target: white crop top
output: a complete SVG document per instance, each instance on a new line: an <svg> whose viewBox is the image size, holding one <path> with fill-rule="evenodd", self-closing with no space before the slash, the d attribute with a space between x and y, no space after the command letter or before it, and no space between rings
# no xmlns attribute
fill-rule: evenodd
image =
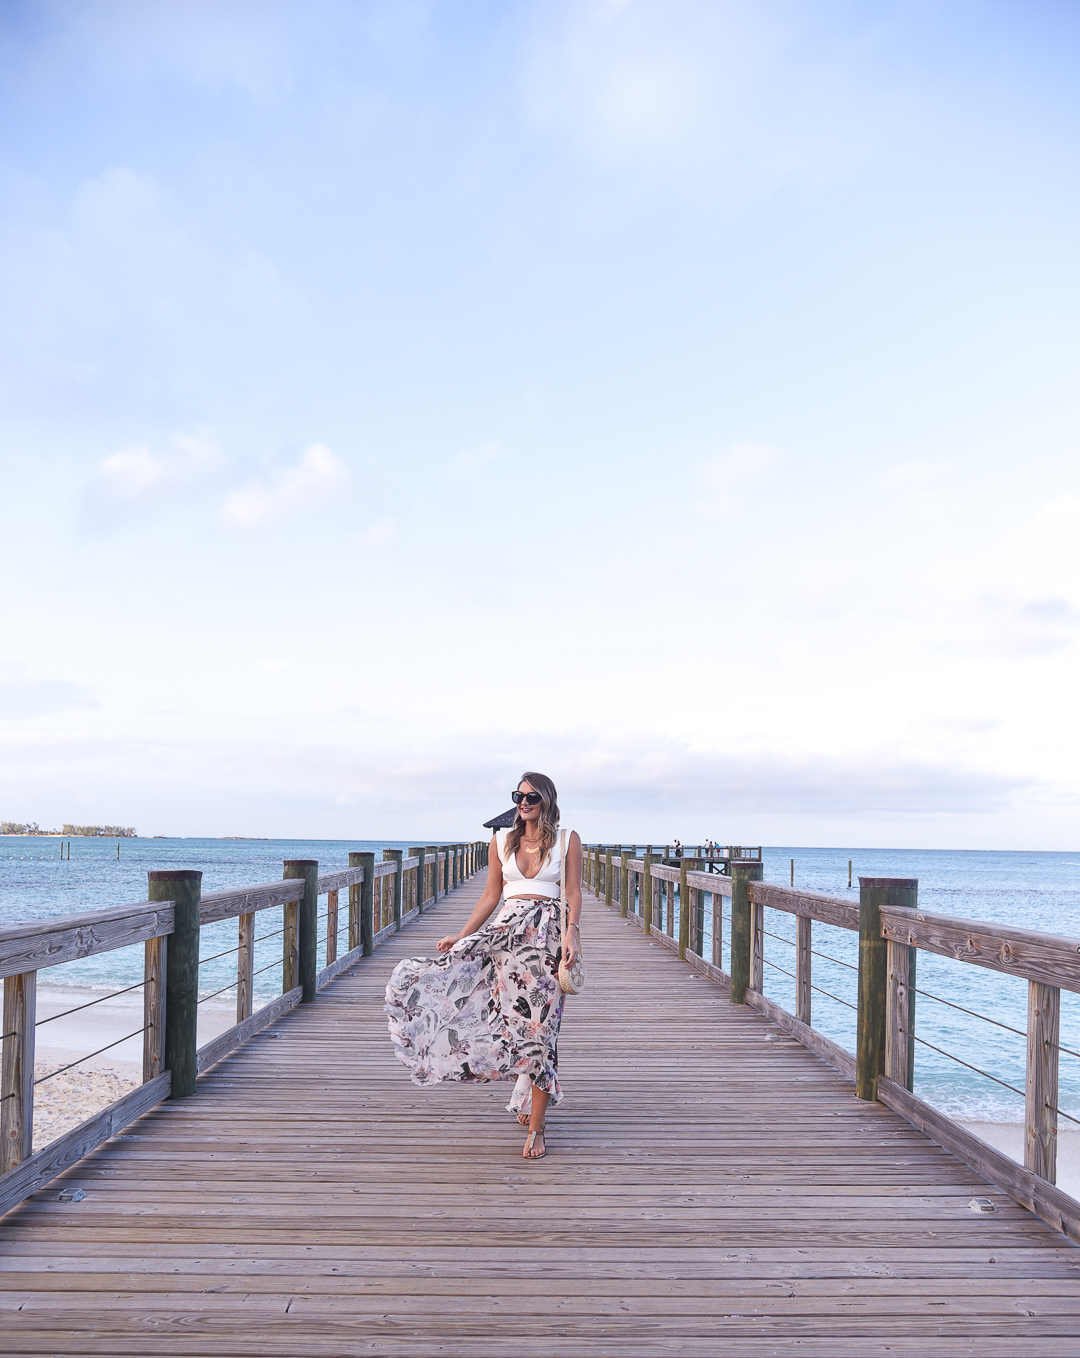
<svg viewBox="0 0 1080 1358"><path fill-rule="evenodd" d="M516 855L507 855L506 844L510 829L502 829L496 833L496 843L503 870L505 899L522 896L534 896L558 899L560 892L561 861L559 836L545 859L536 877L526 878L519 868ZM568 843L570 835L569 830L565 835Z"/></svg>

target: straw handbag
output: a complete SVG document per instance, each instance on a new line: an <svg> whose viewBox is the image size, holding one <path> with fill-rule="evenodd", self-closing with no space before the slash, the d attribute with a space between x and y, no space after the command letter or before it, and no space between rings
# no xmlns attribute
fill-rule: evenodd
<svg viewBox="0 0 1080 1358"><path fill-rule="evenodd" d="M568 967L565 961L565 947L558 971L559 985L564 994L578 994L584 989L586 982L586 969L581 953L579 928L578 935L578 954L572 966ZM566 890L566 848L567 832L563 829L560 833L561 866L560 885L561 923L562 939L566 939L568 932L568 904Z"/></svg>

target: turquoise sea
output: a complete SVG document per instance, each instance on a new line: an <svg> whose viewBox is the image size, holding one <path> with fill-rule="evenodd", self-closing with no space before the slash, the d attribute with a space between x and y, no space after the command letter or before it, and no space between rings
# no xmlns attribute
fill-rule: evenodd
<svg viewBox="0 0 1080 1358"><path fill-rule="evenodd" d="M346 866L349 851L401 847L426 840L392 841L123 839L118 860L115 840L73 839L70 860L60 857L60 841L41 837L5 837L0 840L0 925L145 900L147 869L178 867L202 869L204 891L280 879L283 858L314 858L324 870ZM765 879L787 885L795 858L795 885L857 900L859 875L918 877L920 905L927 910L1080 937L1080 853L771 847L764 849ZM1021 1120L1024 1100L1004 1086L1024 1087L1027 984L974 966L920 953L918 971L917 1033L928 1042L986 1073L982 1075L925 1046L917 1046L916 1091L955 1117L1009 1121ZM816 923L814 971L814 1024L837 1042L853 1049L857 936ZM88 986L110 991L142 980L142 945L41 972L41 984ZM793 1010L793 919L772 910L767 913L765 992L785 1007ZM227 921L203 930L201 993L229 1002L235 956L215 956L236 945L236 922ZM266 911L258 917L257 936L269 935L256 949L257 998L267 999L280 991L280 912ZM1062 1051L1060 1108L1080 1120L1080 1057ZM1080 996L1062 992L1062 1047L1080 1053ZM847 859L853 859L853 887L847 888ZM724 921L724 966L730 928Z"/></svg>

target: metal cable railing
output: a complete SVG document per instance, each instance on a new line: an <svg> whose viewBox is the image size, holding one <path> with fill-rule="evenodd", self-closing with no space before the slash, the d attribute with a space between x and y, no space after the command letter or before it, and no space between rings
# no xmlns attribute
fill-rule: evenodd
<svg viewBox="0 0 1080 1358"><path fill-rule="evenodd" d="M857 1006L836 996L816 985L811 984L811 989L824 996L852 1010L857 1012ZM776 970L781 971L786 975L790 976L797 980L793 973L779 966L768 959L763 957L762 962Z"/></svg>
<svg viewBox="0 0 1080 1358"><path fill-rule="evenodd" d="M35 1028L48 1023L104 1002L117 996L143 987L147 982L144 980L124 988L99 997L95 999L62 1012L36 1021ZM2 1035L4 1036L15 1036L15 1033Z"/></svg>
<svg viewBox="0 0 1080 1358"><path fill-rule="evenodd" d="M122 1043L146 1032L147 1024L139 1029L110 1043L94 1052L88 1054L33 1081L35 1087L74 1067L83 1063Z"/></svg>
<svg viewBox="0 0 1080 1358"><path fill-rule="evenodd" d="M914 993L926 998L997 1026L1018 1035L1026 1040L1026 1032L962 1006L913 986Z"/></svg>
<svg viewBox="0 0 1080 1358"><path fill-rule="evenodd" d="M200 1005L217 996L237 988L238 982L234 980L225 986L216 991L209 994L198 999L197 1004Z"/></svg>
<svg viewBox="0 0 1080 1358"><path fill-rule="evenodd" d="M909 1038L954 1061L968 1069L1004 1087L1017 1094L1022 1098L1026 1098L1026 1092L980 1068L969 1063L908 1030L902 1028L897 1030L905 1033Z"/></svg>

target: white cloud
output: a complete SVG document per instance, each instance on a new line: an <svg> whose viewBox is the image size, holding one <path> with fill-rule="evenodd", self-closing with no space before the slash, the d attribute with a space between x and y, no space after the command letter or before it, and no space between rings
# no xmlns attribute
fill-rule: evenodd
<svg viewBox="0 0 1080 1358"><path fill-rule="evenodd" d="M397 520L390 518L383 518L358 533L357 537L360 543L366 546L381 546L394 540L398 537L399 527Z"/></svg>
<svg viewBox="0 0 1080 1358"><path fill-rule="evenodd" d="M174 498L178 491L192 488L216 476L224 464L214 434L208 430L198 430L191 432L174 432L164 446L156 451L146 442L122 449L104 458L98 467L88 492L93 510L113 510L167 495Z"/></svg>
<svg viewBox="0 0 1080 1358"><path fill-rule="evenodd" d="M342 485L347 476L345 465L328 447L314 443L306 449L296 465L278 470L265 479L234 490L227 498L221 516L226 523L239 526L252 526L281 518L291 511L323 500Z"/></svg>
<svg viewBox="0 0 1080 1358"><path fill-rule="evenodd" d="M1080 526L1080 497L1063 493L1039 508L1023 525L1025 529L1036 529Z"/></svg>
<svg viewBox="0 0 1080 1358"><path fill-rule="evenodd" d="M447 475L454 479L463 478L474 475L499 456L502 451L498 442L492 440L480 446L460 451L451 463Z"/></svg>
<svg viewBox="0 0 1080 1358"><path fill-rule="evenodd" d="M698 464L698 476L710 493L709 506L713 512L739 507L744 501L743 493L759 481L785 457L784 452L772 446L743 440L717 453Z"/></svg>

